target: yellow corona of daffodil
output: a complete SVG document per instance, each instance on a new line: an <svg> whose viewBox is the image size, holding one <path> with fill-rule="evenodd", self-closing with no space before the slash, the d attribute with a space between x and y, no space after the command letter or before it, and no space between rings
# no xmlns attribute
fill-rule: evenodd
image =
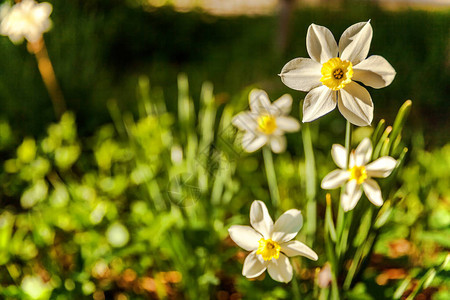
<svg viewBox="0 0 450 300"><path fill-rule="evenodd" d="M309 26L307 34L307 51L311 58L297 58L290 61L283 67L280 74L282 82L292 89L309 92L306 96L303 107L303 122L310 122L332 111L337 105L340 112L351 123L358 126L370 125L373 118L373 105L371 97L367 90L356 82L357 81L374 88L381 88L389 85L393 80L396 73L392 66L382 56L374 55L367 58L373 33L370 22L362 22L353 25L346 29L342 35L338 46L330 30L325 27L313 24Z"/></svg>

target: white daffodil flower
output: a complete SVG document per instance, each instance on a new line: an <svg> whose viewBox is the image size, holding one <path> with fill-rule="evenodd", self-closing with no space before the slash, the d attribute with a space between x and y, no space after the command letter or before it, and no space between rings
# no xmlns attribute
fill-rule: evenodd
<svg viewBox="0 0 450 300"><path fill-rule="evenodd" d="M386 59L378 55L374 55L367 58L373 33L370 22L362 22L353 25L346 29L342 35L338 46L330 30L325 27L312 24L308 27L307 38L307 51L311 58L297 58L290 61L283 67L280 74L282 82L292 89L309 92L304 100L303 111L303 122L310 122L332 111L338 103L338 108L342 115L351 123L358 126L366 126L371 124L373 117L373 103L370 95L367 90L354 81L361 81L364 85L376 88L387 87L394 79L396 72Z"/></svg>
<svg viewBox="0 0 450 300"><path fill-rule="evenodd" d="M262 90L254 89L249 93L249 105L251 110L242 112L236 115L232 120L232 124L241 130L245 131L242 141L242 146L246 152L253 152L261 148L266 144L270 144L272 151L278 154L286 150L286 139L284 135L285 132L294 132L300 130L300 123L294 118L287 115L291 112L292 98L289 94L285 94L277 100L271 103L266 92Z"/></svg>
<svg viewBox="0 0 450 300"><path fill-rule="evenodd" d="M294 256L301 255L313 260L317 260L318 256L314 251L304 244L296 240L293 240L302 226L303 220L300 210L292 209L287 211L279 217L274 224L269 214L266 206L263 201L255 200L252 204L250 210L250 222L252 227L248 226L234 225L229 228L229 233L232 240L243 249L252 252L245 258L242 274L248 278L254 278L260 275L267 269L270 276L275 280L281 282L287 282L291 281L293 274L293 269L288 258Z"/></svg>
<svg viewBox="0 0 450 300"><path fill-rule="evenodd" d="M33 0L24 0L10 7L6 2L1 9L1 13L0 34L8 36L13 43L18 43L22 42L24 38L31 43L39 41L43 34L49 30L51 26L51 22L49 18L52 11L52 6L48 3L37 3Z"/></svg>
<svg viewBox="0 0 450 300"><path fill-rule="evenodd" d="M382 194L379 186L376 181L371 178L384 178L389 176L395 167L397 163L395 159L389 156L381 157L367 165L372 155L372 145L369 138L365 138L350 155L350 159L347 170L347 151L342 145L334 144L331 151L332 157L337 166L341 168L333 171L326 175L322 181L321 186L324 189L334 189L345 184L345 190L341 197L341 204L344 211L352 210L358 202L362 194L361 186L367 197L374 205L379 206L383 204Z"/></svg>

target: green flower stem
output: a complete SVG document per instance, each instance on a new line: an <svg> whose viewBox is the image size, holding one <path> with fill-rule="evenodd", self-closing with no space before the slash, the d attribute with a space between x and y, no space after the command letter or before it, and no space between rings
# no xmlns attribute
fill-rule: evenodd
<svg viewBox="0 0 450 300"><path fill-rule="evenodd" d="M327 194L326 197L327 208L326 209L326 222L324 222L324 228L325 248L328 260L331 266L332 279L331 286L331 299L336 300L340 299L337 277L338 272L337 267L338 264L336 258L336 254L333 248L333 241L336 241L336 235L332 219L332 215L331 198L330 194Z"/></svg>
<svg viewBox="0 0 450 300"><path fill-rule="evenodd" d="M348 272L343 285L344 290L349 290L354 276L357 270L357 268L360 263L362 259L364 246L366 244L364 244L357 248L357 249Z"/></svg>
<svg viewBox="0 0 450 300"><path fill-rule="evenodd" d="M307 221L306 228L307 240L309 243L313 243L316 231L316 215L317 211L316 194L316 175L315 160L313 148L310 128L310 124L304 123L302 131L302 135L305 157L305 168L306 192L306 196L307 204L306 209Z"/></svg>
<svg viewBox="0 0 450 300"><path fill-rule="evenodd" d="M337 279L341 270L341 264L345 255L347 248L347 244L349 233L352 217L352 212L348 213L347 218L340 202L338 205L338 214L336 224L336 231L335 256L335 260L333 265L332 263L332 270L333 276ZM346 125L345 144L345 148L347 152L347 170L349 166L349 160L351 147L352 131L352 125L348 120ZM340 296L338 294L336 297L336 289L338 289L337 280L333 280L332 283L332 298L335 299ZM344 186L341 191L341 195L346 191Z"/></svg>
<svg viewBox="0 0 450 300"><path fill-rule="evenodd" d="M344 211L341 204L339 204L338 214L336 228L337 226L337 241L336 245L339 246L341 241L344 229ZM351 147L352 129L351 123L348 120L346 125L345 144L345 148L347 152L347 170L349 167L349 160ZM345 191L342 187L341 194ZM338 258L340 255L340 253L338 253Z"/></svg>
<svg viewBox="0 0 450 300"><path fill-rule="evenodd" d="M294 298L292 299L301 299L301 296L298 281L297 277L294 273L294 275L292 279L292 290Z"/></svg>
<svg viewBox="0 0 450 300"><path fill-rule="evenodd" d="M346 126L345 143L345 148L347 151L347 169L349 165L350 150L352 137L352 126L350 122L348 121L347 120Z"/></svg>
<svg viewBox="0 0 450 300"><path fill-rule="evenodd" d="M279 199L280 198L279 193L275 170L273 160L272 154L271 150L269 146L265 146L264 148L263 146L263 155L266 174L270 192L272 203L272 207L277 213L278 209Z"/></svg>

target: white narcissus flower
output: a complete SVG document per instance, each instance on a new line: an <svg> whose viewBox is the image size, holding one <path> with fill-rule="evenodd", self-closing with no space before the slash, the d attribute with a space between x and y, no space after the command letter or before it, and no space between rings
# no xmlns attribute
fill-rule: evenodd
<svg viewBox="0 0 450 300"><path fill-rule="evenodd" d="M24 38L31 43L39 41L43 33L48 31L52 25L49 17L52 11L52 6L48 3L37 3L33 0L24 0L10 7L6 2L1 9L1 14L0 33L3 35L8 36L13 43L18 43L22 42Z"/></svg>
<svg viewBox="0 0 450 300"><path fill-rule="evenodd" d="M292 98L289 94L285 94L277 100L271 103L266 92L258 89L253 89L249 95L249 101L250 111L245 111L238 114L232 119L232 124L241 130L245 131L242 141L242 146L246 152L253 152L261 148L266 144L270 144L272 151L276 153L282 153L286 148L286 139L284 135L285 132L294 132L300 130L300 123L294 118L287 115L291 112Z"/></svg>
<svg viewBox="0 0 450 300"><path fill-rule="evenodd" d="M366 89L354 81L361 81L364 85L379 89L389 85L394 79L396 72L386 59L378 55L374 55L367 58L373 33L370 22L361 22L351 26L345 30L341 37L338 46L330 30L325 27L313 24L309 26L307 34L307 51L311 58L297 58L290 61L283 67L280 74L282 82L292 89L309 92L306 96L303 107L303 122L310 122L332 111L338 103L338 108L342 115L351 123L358 126L366 126L371 124L373 117L373 103L370 95Z"/></svg>
<svg viewBox="0 0 450 300"><path fill-rule="evenodd" d="M303 220L300 210L292 209L287 211L277 219L274 225L266 206L262 201L256 200L251 204L250 215L250 222L252 227L248 226L234 225L229 228L229 233L232 240L243 249L252 252L245 258L242 274L248 278L254 278L260 275L267 269L270 276L275 280L281 282L288 282L292 279L293 273L293 269L288 258L294 256L301 255L313 260L318 260L317 254L307 246L299 241L293 240L302 226Z"/></svg>
<svg viewBox="0 0 450 300"><path fill-rule="evenodd" d="M380 178L388 177L396 166L397 162L394 158L387 156L381 157L367 165L370 160L372 155L372 145L369 138L365 138L352 153L350 153L349 163L347 169L347 152L345 148L338 144L334 144L331 151L332 157L337 166L341 168L333 171L326 175L322 181L321 186L324 189L334 189L345 184L345 190L341 197L341 204L344 211L352 210L358 202L362 194L361 186L367 197L374 205L379 206L383 204L382 194L379 186L376 181L371 177Z"/></svg>

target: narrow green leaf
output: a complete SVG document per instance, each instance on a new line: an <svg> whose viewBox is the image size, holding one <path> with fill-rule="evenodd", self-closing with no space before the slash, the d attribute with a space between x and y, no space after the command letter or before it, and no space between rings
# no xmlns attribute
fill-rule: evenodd
<svg viewBox="0 0 450 300"><path fill-rule="evenodd" d="M411 281L411 279L412 278L409 277L405 278L395 292L393 296L394 299L400 299L409 285Z"/></svg>
<svg viewBox="0 0 450 300"><path fill-rule="evenodd" d="M380 138L382 134L385 129L386 123L384 119L381 119L378 123L376 128L375 129L372 134L372 144L374 145L378 143L379 139Z"/></svg>
<svg viewBox="0 0 450 300"><path fill-rule="evenodd" d="M377 144L375 145L372 157L373 160L377 159L380 155L380 154L383 144L389 135L392 130L392 126L388 126L383 133Z"/></svg>
<svg viewBox="0 0 450 300"><path fill-rule="evenodd" d="M332 214L331 201L331 197L329 193L327 193L326 196L326 205L327 203L325 219L326 219L325 225L330 235L331 240L334 242L336 242L336 232L333 220Z"/></svg>

